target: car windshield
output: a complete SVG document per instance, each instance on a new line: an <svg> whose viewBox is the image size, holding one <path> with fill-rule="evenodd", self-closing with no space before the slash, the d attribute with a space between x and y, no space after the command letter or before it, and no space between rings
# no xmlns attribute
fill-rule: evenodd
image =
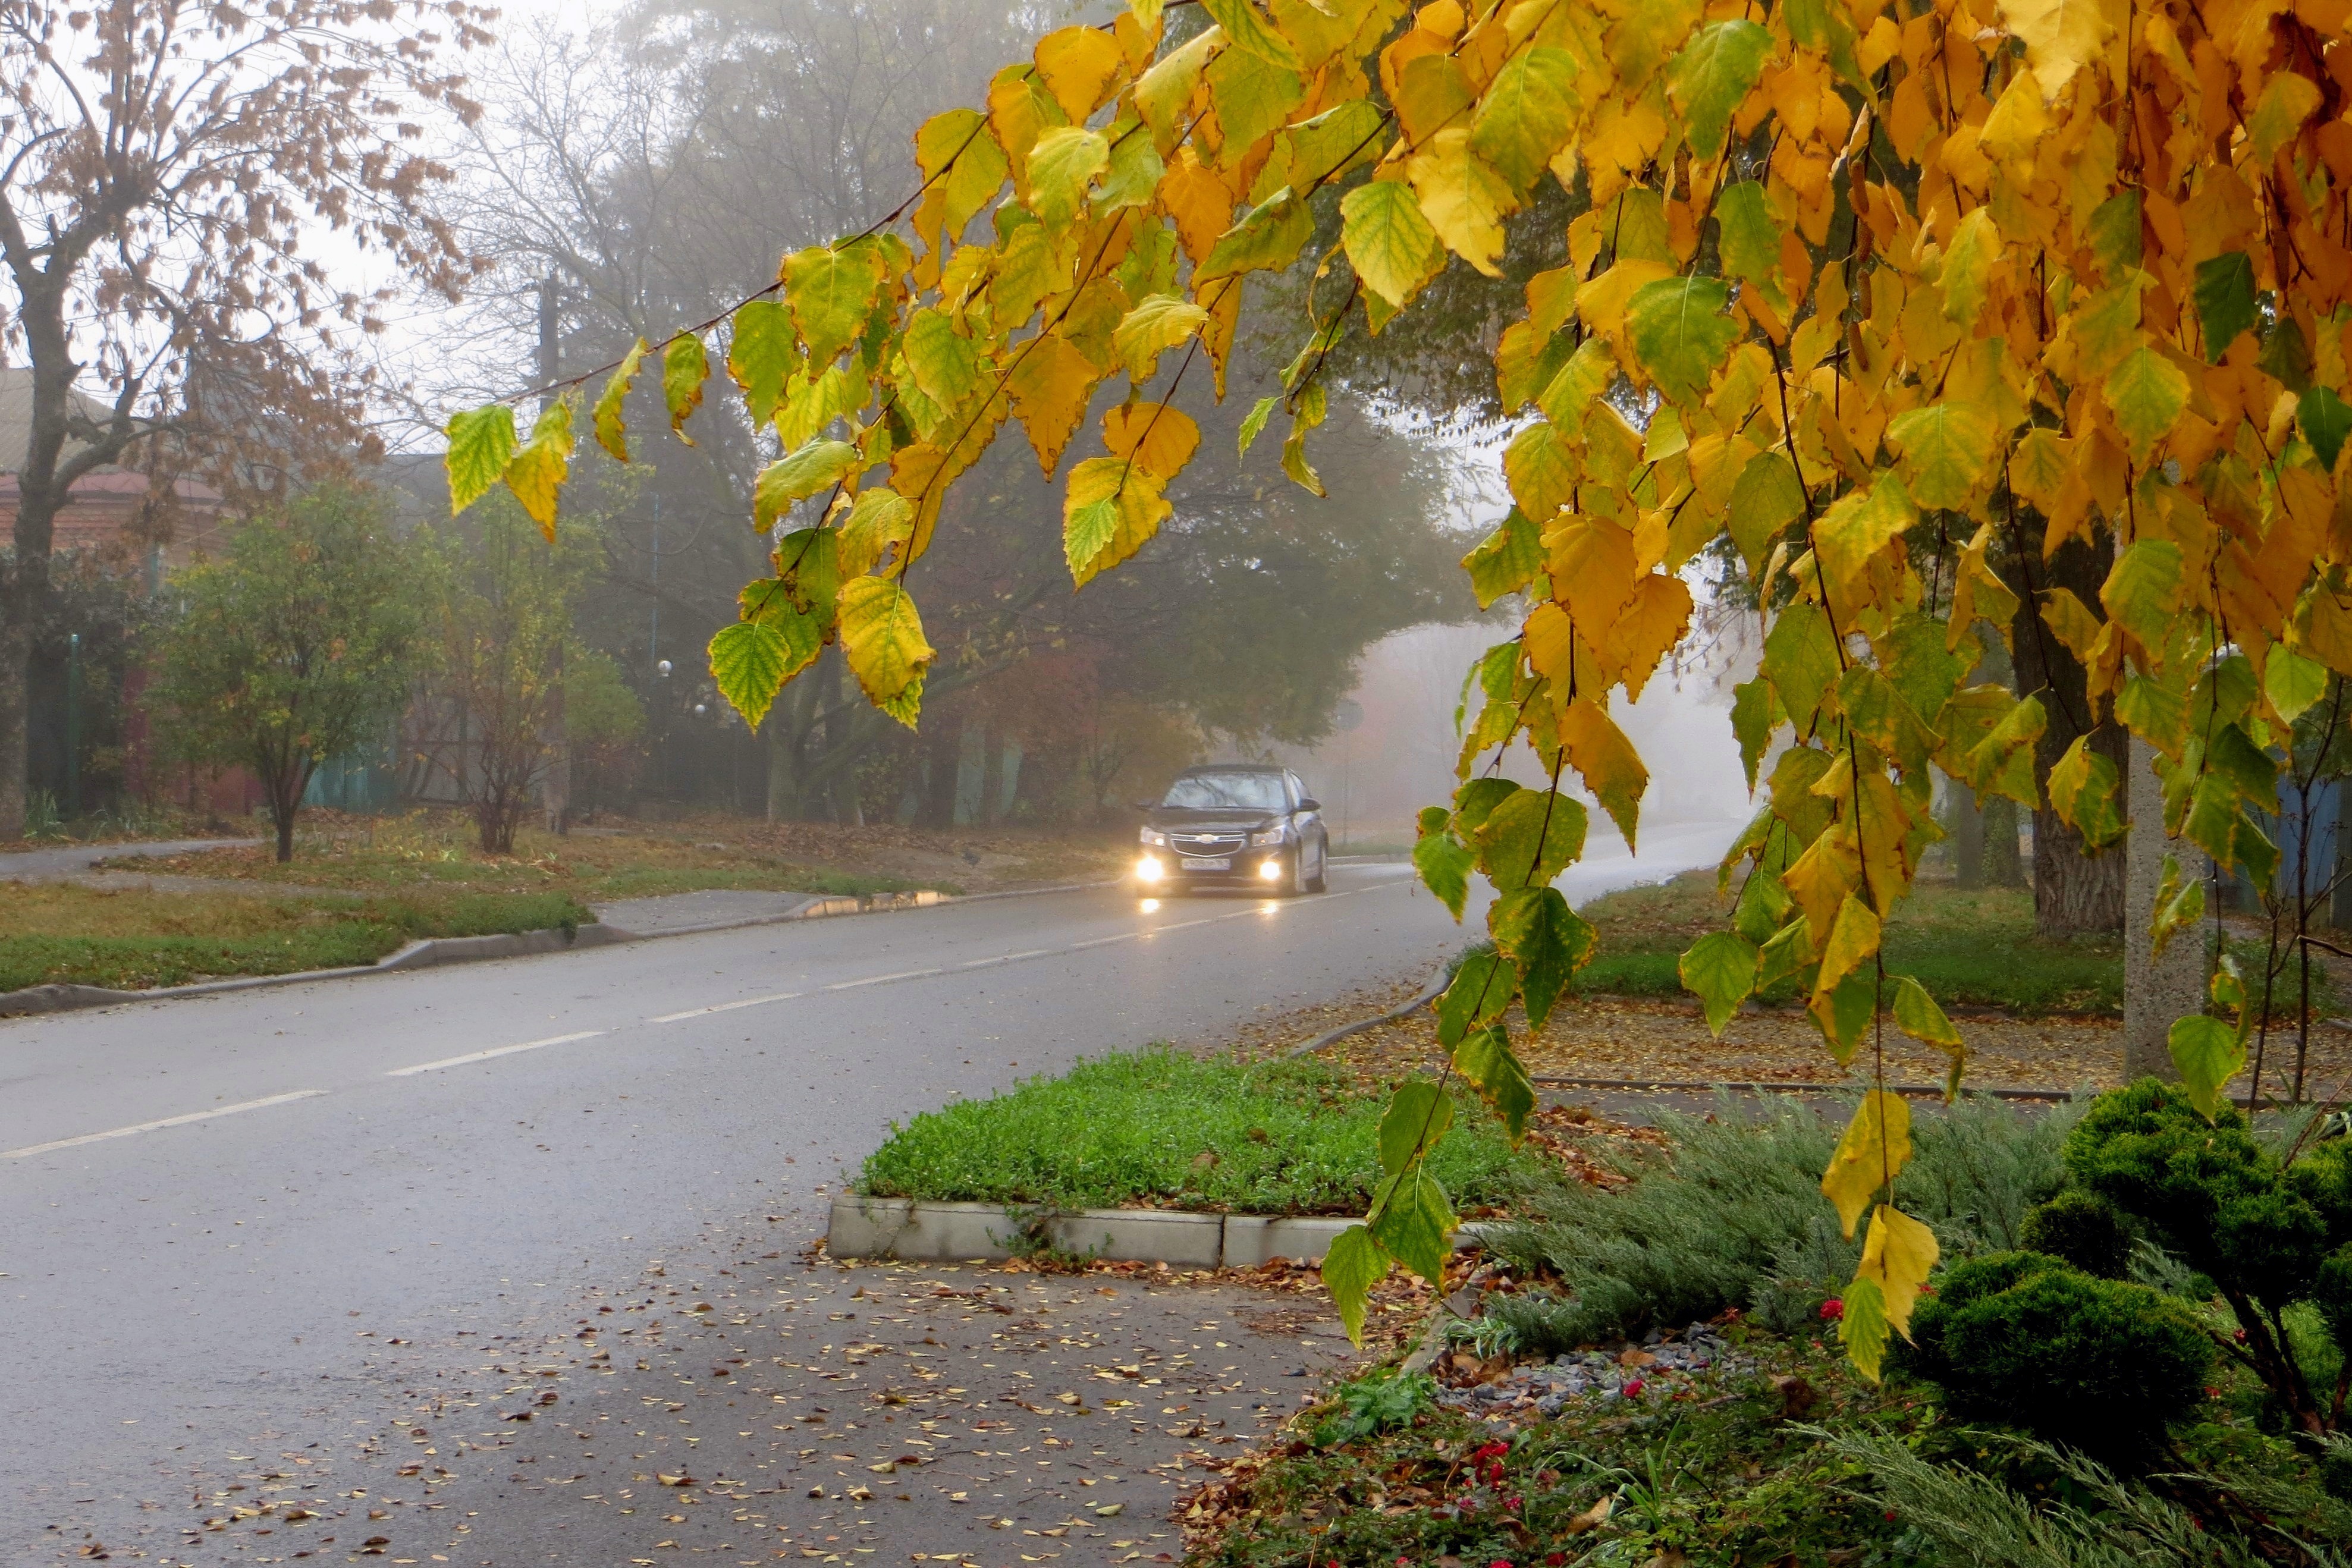
<svg viewBox="0 0 2352 1568"><path fill-rule="evenodd" d="M1287 806L1282 777L1275 773L1234 771L1180 776L1170 785L1162 803L1163 807L1190 810L1246 810L1281 811Z"/></svg>

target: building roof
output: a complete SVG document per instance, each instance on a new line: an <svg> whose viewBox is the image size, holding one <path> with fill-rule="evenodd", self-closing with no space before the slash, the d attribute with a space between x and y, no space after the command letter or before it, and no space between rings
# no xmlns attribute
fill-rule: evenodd
<svg viewBox="0 0 2352 1568"><path fill-rule="evenodd" d="M0 473L14 475L21 470L29 446L33 407L33 371L26 367L0 366ZM101 424L111 418L111 408L75 388L68 393L77 412ZM79 444L68 437L65 450L69 453Z"/></svg>

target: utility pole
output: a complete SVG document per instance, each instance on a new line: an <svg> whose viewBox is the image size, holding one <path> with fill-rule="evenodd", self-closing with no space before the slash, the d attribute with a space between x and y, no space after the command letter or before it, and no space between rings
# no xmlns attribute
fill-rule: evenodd
<svg viewBox="0 0 2352 1568"><path fill-rule="evenodd" d="M82 716L81 639L78 632L69 634L65 734L66 819L74 821L81 815L80 767Z"/></svg>
<svg viewBox="0 0 2352 1568"><path fill-rule="evenodd" d="M552 683L545 737L549 755L541 791L548 830L558 836L568 835L571 796L572 757L565 716L563 648L560 642L553 655ZM561 376L559 335L561 290L558 279L551 273L539 284L538 349L539 379L543 388L541 410L543 413L558 395L553 385Z"/></svg>

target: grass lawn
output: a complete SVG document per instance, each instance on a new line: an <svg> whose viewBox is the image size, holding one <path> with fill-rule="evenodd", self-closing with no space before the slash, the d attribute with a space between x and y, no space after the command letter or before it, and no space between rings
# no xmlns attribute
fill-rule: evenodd
<svg viewBox="0 0 2352 1568"><path fill-rule="evenodd" d="M1362 1213L1380 1167L1375 1134L1386 1095L1360 1092L1344 1075L1316 1063L1275 1061L1249 1067L1161 1049L1094 1059L1056 1078L1035 1078L1003 1094L918 1115L866 1160L856 1190L873 1196L1078 1207L1174 1207L1258 1214ZM1431 1169L1463 1211L1502 1202L1537 1156L1509 1151L1496 1123L1481 1112L1465 1116L1432 1158Z"/></svg>
<svg viewBox="0 0 2352 1568"><path fill-rule="evenodd" d="M0 992L48 983L73 983L123 989L142 989L229 977L260 976L373 963L410 941L427 937L488 935L576 925L593 916L564 893L479 893L463 890L339 898L100 890L68 883L0 884Z"/></svg>
<svg viewBox="0 0 2352 1568"><path fill-rule="evenodd" d="M559 893L586 904L703 890L793 891L828 894L856 894L929 888L960 892L955 883L937 878L836 869L809 862L785 846L763 841L765 824L722 821L585 829L560 838L533 826L521 830L511 856L482 855L471 821L454 810L422 810L375 818L306 812L292 861L280 865L266 845L172 857L124 860L121 869L376 893L422 889L464 889L501 894Z"/></svg>
<svg viewBox="0 0 2352 1568"><path fill-rule="evenodd" d="M1922 883L1885 926L1885 951L1889 970L1913 976L1945 1006L1998 1007L2028 1016L2054 1013L2120 1015L2122 1002L2122 947L2120 936L2053 940L2035 936L2031 892L2005 889L1969 891ZM1578 975L1577 987L1585 993L1684 997L1677 969L1679 955L1702 935L1728 927L1731 909L1716 895L1714 871L1689 873L1663 884L1621 891L1594 900L1580 911L1601 932L1597 956ZM1798 999L1793 983L1784 982L1762 998L1774 1003Z"/></svg>

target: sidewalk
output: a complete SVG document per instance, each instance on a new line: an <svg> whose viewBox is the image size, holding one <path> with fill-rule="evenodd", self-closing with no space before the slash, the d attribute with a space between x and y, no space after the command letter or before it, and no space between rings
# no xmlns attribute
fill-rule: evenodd
<svg viewBox="0 0 2352 1568"><path fill-rule="evenodd" d="M105 860L131 857L159 857L253 845L263 841L248 838L214 838L174 841L62 845L37 850L0 852L0 881L36 882L70 880Z"/></svg>

